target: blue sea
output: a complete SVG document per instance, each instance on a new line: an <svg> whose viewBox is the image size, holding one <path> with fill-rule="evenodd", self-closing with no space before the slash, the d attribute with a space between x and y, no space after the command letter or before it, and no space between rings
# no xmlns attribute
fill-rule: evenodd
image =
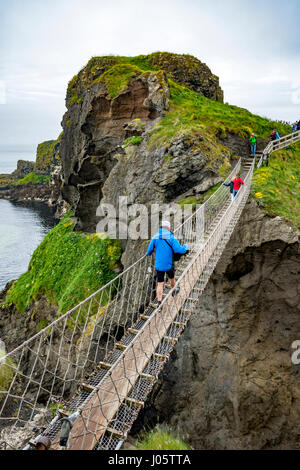
<svg viewBox="0 0 300 470"><path fill-rule="evenodd" d="M16 279L27 270L29 262L33 252L56 222L53 215L53 209L42 203L16 203L6 200L0 199L0 291L4 288L7 282ZM27 148L0 148L0 174L10 173L16 169L18 159L35 161L35 152Z"/></svg>

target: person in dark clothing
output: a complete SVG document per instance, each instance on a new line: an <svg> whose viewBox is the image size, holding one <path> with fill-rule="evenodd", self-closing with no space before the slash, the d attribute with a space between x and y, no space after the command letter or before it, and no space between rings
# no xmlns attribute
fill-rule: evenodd
<svg viewBox="0 0 300 470"><path fill-rule="evenodd" d="M271 141L275 141L281 138L280 137L280 136L278 132L277 133L277 129L274 129L271 135L270 139ZM278 144L274 144L274 150L276 149L277 145Z"/></svg>
<svg viewBox="0 0 300 470"><path fill-rule="evenodd" d="M300 129L300 119L297 124L297 131L299 131Z"/></svg>
<svg viewBox="0 0 300 470"><path fill-rule="evenodd" d="M268 155L263 155L262 164L262 166L264 166L268 167L269 165L269 155L267 154Z"/></svg>
<svg viewBox="0 0 300 470"><path fill-rule="evenodd" d="M234 199L233 191L234 183L234 178L232 178L231 182L227 184L228 183L223 183L224 186L229 187L230 187L230 191L232 202Z"/></svg>

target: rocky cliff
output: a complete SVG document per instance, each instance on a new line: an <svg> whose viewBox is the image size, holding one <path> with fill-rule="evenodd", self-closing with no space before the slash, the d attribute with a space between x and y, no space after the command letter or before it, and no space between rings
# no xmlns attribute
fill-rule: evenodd
<svg viewBox="0 0 300 470"><path fill-rule="evenodd" d="M35 201L44 202L50 205L56 206L60 206L61 165L59 151L61 135L57 140L46 141L38 145L37 149L35 162L31 161L18 160L16 170L10 174L4 174L0 175L0 198L16 201Z"/></svg>

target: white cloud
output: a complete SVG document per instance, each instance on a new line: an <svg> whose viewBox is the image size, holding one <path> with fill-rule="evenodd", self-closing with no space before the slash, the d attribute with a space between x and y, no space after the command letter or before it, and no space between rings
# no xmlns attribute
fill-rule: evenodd
<svg viewBox="0 0 300 470"><path fill-rule="evenodd" d="M0 35L4 37L0 42L0 57L1 77L6 83L6 110L22 109L32 115L22 126L26 126L28 138L43 140L52 137L49 133L56 129L54 137L60 130L60 122L65 109L64 100L68 81L85 65L91 56L108 54L125 55L145 54L159 50L193 54L208 65L214 73L220 77L220 83L225 93L225 101L274 118L290 120L298 119L300 62L297 24L299 17L297 1L289 0L289 9L278 0L216 0L210 3L204 0L139 0L55 0L50 2L39 0L10 0L1 21ZM4 116L0 127L1 139L10 135L15 139L14 127L9 128ZM41 129L39 111L46 120L37 138L37 129ZM26 108L31 102L34 106L32 110ZM252 14L253 9L260 14ZM283 34L278 34L279 27Z"/></svg>

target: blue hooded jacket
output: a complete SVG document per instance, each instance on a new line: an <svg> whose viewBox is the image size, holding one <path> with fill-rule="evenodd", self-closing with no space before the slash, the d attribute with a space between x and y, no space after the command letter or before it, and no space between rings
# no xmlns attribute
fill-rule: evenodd
<svg viewBox="0 0 300 470"><path fill-rule="evenodd" d="M165 240L171 245L175 253L185 254L189 248L186 244L182 246L176 238L173 233L165 228L160 228L156 235L152 239L148 247L147 256L151 256L155 250L155 270L167 272L172 268L173 260L173 255L172 250Z"/></svg>

